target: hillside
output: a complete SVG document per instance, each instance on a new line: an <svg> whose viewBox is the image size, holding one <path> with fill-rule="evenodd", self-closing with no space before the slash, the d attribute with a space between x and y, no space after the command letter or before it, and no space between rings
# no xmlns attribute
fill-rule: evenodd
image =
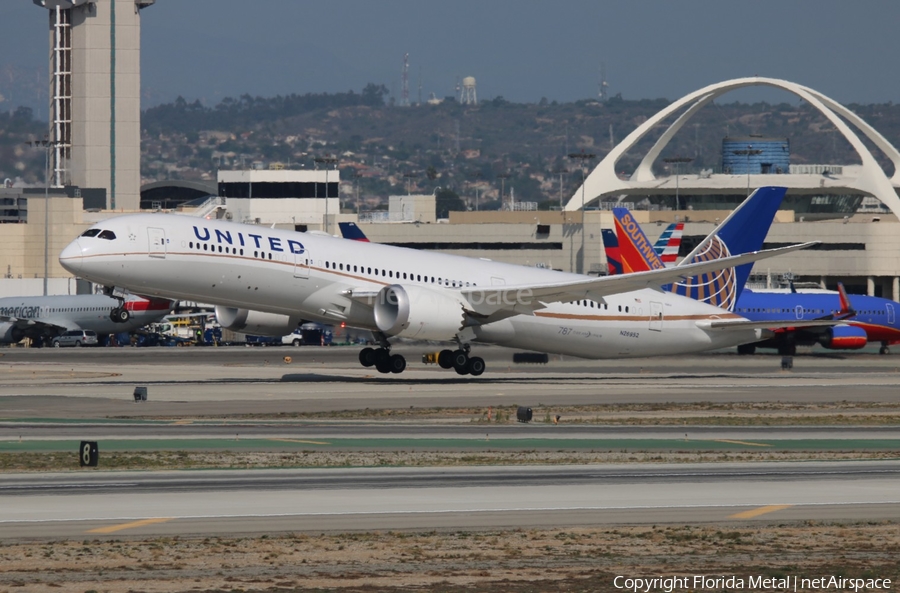
<svg viewBox="0 0 900 593"><path fill-rule="evenodd" d="M581 151L597 154L594 164L638 125L670 103L664 99L629 101L616 96L604 104L595 101L514 103L499 98L469 107L452 101L401 108L385 105L386 88L370 84L360 93L317 94L267 98L245 96L210 107L180 100L146 110L143 115L142 172L145 182L167 178L214 179L216 168L265 167L276 161L288 167L314 167L314 156L339 155L343 181L358 185L362 198L373 208L391 193L430 192L437 186L454 191L472 204L476 191L484 197L481 208L497 207L502 174L507 195L512 187L517 201L535 201L546 207L558 204L561 177L564 197L570 195L581 182L580 165L564 155ZM685 156L694 160L682 170L719 169L722 138L754 134L791 138L792 163L858 163L852 148L821 115L805 104L715 103L700 111L676 137L660 157ZM33 150L23 153L20 142L40 135L46 126L31 119L30 109L0 114L0 178L21 176L26 182L41 183L43 178L43 155ZM896 146L900 144L900 105L848 105ZM644 138L637 150L619 162L621 171L628 175L661 131ZM894 171L884 159L889 175Z"/></svg>

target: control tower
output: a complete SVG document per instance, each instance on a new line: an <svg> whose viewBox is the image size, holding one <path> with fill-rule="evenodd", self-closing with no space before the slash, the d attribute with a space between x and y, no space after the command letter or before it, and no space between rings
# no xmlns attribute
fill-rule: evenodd
<svg viewBox="0 0 900 593"><path fill-rule="evenodd" d="M56 187L71 185L80 187L105 189L107 209L138 210L140 200L140 10L154 4L155 0L33 0L33 4L49 10L50 102L49 139L54 143L51 154L51 186Z"/></svg>

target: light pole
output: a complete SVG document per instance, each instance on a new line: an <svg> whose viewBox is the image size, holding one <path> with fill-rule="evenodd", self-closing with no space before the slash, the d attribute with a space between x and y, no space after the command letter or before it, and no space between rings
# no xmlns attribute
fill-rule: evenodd
<svg viewBox="0 0 900 593"><path fill-rule="evenodd" d="M585 255L585 182L586 178L585 173L585 161L597 157L592 153L585 153L583 150L578 153L569 153L567 158L580 160L580 166L582 174L582 202L581 206L582 218L582 222L581 237L582 241L581 250L581 258L578 273L584 273Z"/></svg>
<svg viewBox="0 0 900 593"><path fill-rule="evenodd" d="M403 173L403 177L406 178L407 184L407 195L411 195L411 179L412 179L418 176L416 174L411 172Z"/></svg>
<svg viewBox="0 0 900 593"><path fill-rule="evenodd" d="M356 196L356 208L357 220L359 217L360 209L359 186L359 179L363 176L357 171L353 173L353 178L355 182Z"/></svg>
<svg viewBox="0 0 900 593"><path fill-rule="evenodd" d="M679 211L679 177L680 169L679 165L683 163L690 163L694 159L690 157L671 157L663 159L665 163L675 164L676 189L675 200L675 211Z"/></svg>
<svg viewBox="0 0 900 593"><path fill-rule="evenodd" d="M42 140L35 140L26 142L27 145L34 147L41 147L45 149L45 180L44 207L45 211L44 216L44 262L43 295L48 296L49 256L49 186L50 184L49 173L50 150L64 143L57 141L51 141L46 138Z"/></svg>
<svg viewBox="0 0 900 593"><path fill-rule="evenodd" d="M560 210L562 211L564 207L563 198L563 174L569 172L569 170L565 168L561 168L553 172L560 174L559 175L559 198Z"/></svg>
<svg viewBox="0 0 900 593"><path fill-rule="evenodd" d="M748 145L747 149L735 150L732 154L739 155L746 155L747 159L747 193L749 198L750 192L750 155L758 155L764 152L760 149L753 149L752 145Z"/></svg>
<svg viewBox="0 0 900 593"><path fill-rule="evenodd" d="M504 202L505 180L511 176L507 173L502 173L495 176L501 180L500 204L500 209L503 209Z"/></svg>
<svg viewBox="0 0 900 593"><path fill-rule="evenodd" d="M326 204L324 226L325 233L329 233L329 199L328 176L328 166L337 162L337 158L329 155L322 157L317 157L313 160L316 164L321 163L325 165L325 200Z"/></svg>

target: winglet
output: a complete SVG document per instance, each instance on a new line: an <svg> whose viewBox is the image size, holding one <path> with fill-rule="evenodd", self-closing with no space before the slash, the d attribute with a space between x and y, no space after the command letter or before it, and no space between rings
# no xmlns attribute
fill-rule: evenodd
<svg viewBox="0 0 900 593"><path fill-rule="evenodd" d="M369 242L369 240L355 222L339 222L339 227L343 238L353 240L364 242Z"/></svg>
<svg viewBox="0 0 900 593"><path fill-rule="evenodd" d="M856 312L853 308L845 289L844 285L840 282L837 284L840 303L840 310L837 316L839 318L854 316Z"/></svg>

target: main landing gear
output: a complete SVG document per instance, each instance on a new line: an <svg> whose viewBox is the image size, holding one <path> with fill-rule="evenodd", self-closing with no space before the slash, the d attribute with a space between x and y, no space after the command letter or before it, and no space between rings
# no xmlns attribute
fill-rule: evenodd
<svg viewBox="0 0 900 593"><path fill-rule="evenodd" d="M386 336L382 335L376 335L381 347L376 349L369 347L362 349L359 354L359 361L365 367L370 367L374 366L380 373L387 374L391 373L398 374L403 372L406 368L406 360L402 355L389 353L391 347Z"/></svg>
<svg viewBox="0 0 900 593"><path fill-rule="evenodd" d="M886 342L882 342L879 350L879 354L882 355L886 355L890 353L889 344Z"/></svg>
<svg viewBox="0 0 900 593"><path fill-rule="evenodd" d="M379 348L366 347L359 352L359 361L365 367L375 367L380 373L387 374L393 373L398 374L403 372L406 368L406 360L402 355L390 353L391 347L385 335L377 336L380 344ZM485 362L481 357L469 356L470 348L469 344L464 344L454 351L447 349L440 352L438 356L438 364L443 368L448 369L452 368L460 375L467 375L480 376L485 370Z"/></svg>
<svg viewBox="0 0 900 593"><path fill-rule="evenodd" d="M447 369L453 368L457 374L462 375L470 374L474 376L479 376L485 371L485 361L480 357L469 357L470 346L466 344L454 351L447 349L440 351L438 358L438 363L442 368Z"/></svg>

